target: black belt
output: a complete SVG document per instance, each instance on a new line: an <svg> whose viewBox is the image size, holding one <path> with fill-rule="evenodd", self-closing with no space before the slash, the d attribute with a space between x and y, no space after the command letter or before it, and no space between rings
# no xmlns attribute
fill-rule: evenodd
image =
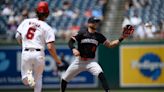
<svg viewBox="0 0 164 92"><path fill-rule="evenodd" d="M84 61L92 60L96 58L85 58L81 57L80 59Z"/></svg>
<svg viewBox="0 0 164 92"><path fill-rule="evenodd" d="M33 51L31 50L40 51L42 50L40 49L38 49L28 48L23 49L26 51L31 51L29 50Z"/></svg>

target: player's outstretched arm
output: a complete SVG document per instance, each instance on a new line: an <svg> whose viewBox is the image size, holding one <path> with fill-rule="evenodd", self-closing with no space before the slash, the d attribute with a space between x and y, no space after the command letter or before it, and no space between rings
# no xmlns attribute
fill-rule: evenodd
<svg viewBox="0 0 164 92"><path fill-rule="evenodd" d="M131 25L127 25L123 28L123 32L121 36L118 40L111 41L107 40L104 42L104 45L109 48L115 47L116 46L126 38L133 34L134 30L134 27Z"/></svg>
<svg viewBox="0 0 164 92"><path fill-rule="evenodd" d="M119 40L114 40L112 41L106 40L104 44L106 47L111 48L112 48L118 45L121 41ZM123 37L122 39L124 39Z"/></svg>
<svg viewBox="0 0 164 92"><path fill-rule="evenodd" d="M58 57L56 51L56 49L54 45L54 42L49 42L48 44L47 42L47 47L51 55L57 63L58 64L62 64L62 63Z"/></svg>

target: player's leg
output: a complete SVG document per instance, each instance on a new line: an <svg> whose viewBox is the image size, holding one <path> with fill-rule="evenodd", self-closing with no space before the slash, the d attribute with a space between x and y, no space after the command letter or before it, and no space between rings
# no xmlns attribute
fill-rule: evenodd
<svg viewBox="0 0 164 92"><path fill-rule="evenodd" d="M61 81L61 86L60 90L61 92L65 92L67 85L68 82L63 79Z"/></svg>
<svg viewBox="0 0 164 92"><path fill-rule="evenodd" d="M105 92L109 92L109 86L103 72L102 72L98 74L98 77L102 84L103 89L104 87Z"/></svg>
<svg viewBox="0 0 164 92"><path fill-rule="evenodd" d="M80 66L77 60L77 59L73 62L72 63L68 68L65 73L62 77L61 82L61 92L65 92L66 86L67 88L67 83L74 77L82 71L84 70L84 68Z"/></svg>
<svg viewBox="0 0 164 92"><path fill-rule="evenodd" d="M94 75L98 77L102 84L103 89L104 87L105 92L109 92L109 87L107 81L105 77L102 69L98 63L96 62L90 62L87 66L88 71L89 71Z"/></svg>
<svg viewBox="0 0 164 92"><path fill-rule="evenodd" d="M32 71L32 64L30 54L29 56L28 52L22 52L21 63L21 71L22 81L24 85L29 86L29 83L28 78L29 80L28 76L31 75Z"/></svg>
<svg viewBox="0 0 164 92"><path fill-rule="evenodd" d="M37 58L36 59L34 63L34 75L35 83L34 92L41 92L42 86L42 76L44 69L45 64L45 60L44 55L38 56L40 55L36 55ZM38 53L39 53L39 52L38 51Z"/></svg>

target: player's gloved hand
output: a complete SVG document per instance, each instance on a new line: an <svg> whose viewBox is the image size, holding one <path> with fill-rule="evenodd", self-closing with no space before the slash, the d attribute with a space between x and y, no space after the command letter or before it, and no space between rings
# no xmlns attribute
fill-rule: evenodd
<svg viewBox="0 0 164 92"><path fill-rule="evenodd" d="M134 26L130 25L126 25L123 29L122 37L126 38L127 37L128 37L133 34L134 30Z"/></svg>
<svg viewBox="0 0 164 92"><path fill-rule="evenodd" d="M74 49L76 48L72 49L74 55L76 56L80 56L80 52L76 49Z"/></svg>
<svg viewBox="0 0 164 92"><path fill-rule="evenodd" d="M60 71L64 71L65 70L65 66L62 62L61 64L57 64L57 69Z"/></svg>

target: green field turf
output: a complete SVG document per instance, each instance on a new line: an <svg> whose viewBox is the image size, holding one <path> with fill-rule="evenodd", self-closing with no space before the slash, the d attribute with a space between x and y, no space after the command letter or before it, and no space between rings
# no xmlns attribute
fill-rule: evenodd
<svg viewBox="0 0 164 92"><path fill-rule="evenodd" d="M111 90L111 92L164 92L164 88L163 90L156 90L152 89L154 90ZM102 90L68 90L65 92L105 92ZM31 90L0 90L0 92L34 92ZM41 92L61 92L58 90L44 90Z"/></svg>

